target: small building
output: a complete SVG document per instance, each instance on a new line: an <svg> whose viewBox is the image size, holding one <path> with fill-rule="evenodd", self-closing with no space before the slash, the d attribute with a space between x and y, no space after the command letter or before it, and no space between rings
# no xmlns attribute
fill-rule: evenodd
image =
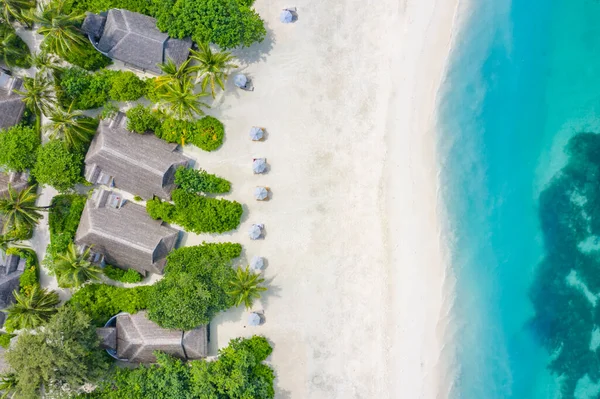
<svg viewBox="0 0 600 399"><path fill-rule="evenodd" d="M26 260L21 258L17 255L12 255L4 256L0 253L0 310L4 310L16 301L13 295L13 291L19 289L19 280L25 269L26 264ZM5 318L6 316L4 312L0 312L0 326L4 325Z"/></svg>
<svg viewBox="0 0 600 399"><path fill-rule="evenodd" d="M111 58L121 61L130 66L158 74L162 73L158 65L172 59L178 66L188 58L192 43L189 38L183 40L170 38L166 33L160 32L156 25L156 20L152 17L122 9L111 9L104 15L88 13L82 25L82 29L88 36L95 48L102 53Z"/></svg>
<svg viewBox="0 0 600 399"><path fill-rule="evenodd" d="M142 311L135 314L122 313L112 318L104 328L98 328L97 332L101 340L101 347L107 350L112 356L122 360L137 363L152 363L156 361L153 351L160 351L184 360L200 359L206 357L208 352L208 329L205 325L189 331L165 329L148 319L146 312Z"/></svg>
<svg viewBox="0 0 600 399"><path fill-rule="evenodd" d="M13 90L21 90L23 81L20 78L9 75L7 72L0 70L0 129L6 129L19 123L23 115L25 109L25 105L20 94L15 94Z"/></svg>
<svg viewBox="0 0 600 399"><path fill-rule="evenodd" d="M161 221L152 219L147 213L145 207L124 200L121 195L107 190L100 189L95 191L85 205L75 239L77 245L91 248L93 261L101 264L105 263L125 269L132 268L144 275L148 272L162 274L165 266L168 253L175 248L179 237L179 231L166 225Z"/></svg>
<svg viewBox="0 0 600 399"><path fill-rule="evenodd" d="M85 177L91 183L115 187L148 200L155 196L165 199L170 199L171 192L175 187L174 181L176 169L181 166L187 166L191 160L176 150L178 145L168 143L151 134L139 134L131 132L126 129L126 117L120 112L114 119L100 122L97 133L93 139L85 159Z"/></svg>

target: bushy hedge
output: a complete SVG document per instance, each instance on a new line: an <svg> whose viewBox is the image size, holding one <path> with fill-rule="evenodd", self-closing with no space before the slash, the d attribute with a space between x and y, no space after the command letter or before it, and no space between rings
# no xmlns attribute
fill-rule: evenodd
<svg viewBox="0 0 600 399"><path fill-rule="evenodd" d="M31 172L39 184L52 186L57 190L61 192L65 192L73 188L75 184L84 182L83 174L84 160L84 153L82 152L68 149L60 139L54 139L39 148L37 152L36 164Z"/></svg>
<svg viewBox="0 0 600 399"><path fill-rule="evenodd" d="M155 132L161 123L161 116L159 111L149 108L140 104L126 111L127 123L127 129L134 132L142 134L150 131Z"/></svg>
<svg viewBox="0 0 600 399"><path fill-rule="evenodd" d="M0 346L5 349L8 349L10 346L11 339L17 335L14 334L4 333L0 333Z"/></svg>
<svg viewBox="0 0 600 399"><path fill-rule="evenodd" d="M22 171L31 168L35 165L36 157L36 153L41 143L40 133L36 129L30 126L16 125L0 132L0 166L13 171Z"/></svg>
<svg viewBox="0 0 600 399"><path fill-rule="evenodd" d="M71 106L75 109L89 109L101 107L106 104L109 100L120 101L133 101L138 99L146 93L147 86L144 80L137 77L133 72L127 71L113 71L105 70L95 73L91 73L79 68L69 68L60 74L57 93L60 103L66 108Z"/></svg>
<svg viewBox="0 0 600 399"><path fill-rule="evenodd" d="M228 346L219 350L219 356L215 361L195 360L186 363L163 353L156 352L157 364L151 365L141 365L136 368L115 368L112 375L94 392L87 397L94 398L115 399L134 398L163 398L246 399L273 399L275 373L269 365L263 363L272 352L272 347L264 337L254 336L246 339L239 338L231 340Z"/></svg>
<svg viewBox="0 0 600 399"><path fill-rule="evenodd" d="M231 183L228 181L213 174L210 174L203 170L197 170L185 167L181 167L177 169L175 176L175 183L182 189L190 193L202 193L221 194L228 193L231 188Z"/></svg>
<svg viewBox="0 0 600 399"><path fill-rule="evenodd" d="M88 314L96 326L102 326L113 316L121 312L135 313L147 307L148 296L152 293L152 286L142 286L131 288L118 287L104 284L88 284L75 292L67 304Z"/></svg>
<svg viewBox="0 0 600 399"><path fill-rule="evenodd" d="M37 256L34 250L27 248L22 248L12 247L7 250L7 255L13 254L25 259L25 269L19 279L19 289L21 293L26 293L30 292L34 285L39 284L39 265Z"/></svg>
<svg viewBox="0 0 600 399"><path fill-rule="evenodd" d="M66 252L69 244L74 240L75 236L86 201L86 197L82 195L72 194L67 195L58 195L52 198L48 219L50 236L50 242L46 251L46 255L45 264L50 265L52 264L56 256Z"/></svg>
<svg viewBox="0 0 600 399"><path fill-rule="evenodd" d="M86 70L93 71L98 70L112 64L112 60L108 57L99 52L86 40L85 44L80 47L78 52L73 51L69 52L62 58L66 61L73 65L77 66Z"/></svg>
<svg viewBox="0 0 600 399"><path fill-rule="evenodd" d="M186 231L190 231L196 233L223 233L237 228L240 222L243 211L242 205L235 201L230 201L223 199L216 199L190 193L181 189L175 189L172 194L174 204L163 202L157 198L147 201L146 206L148 212L151 217L155 219L161 219L168 223L173 223L183 227Z"/></svg>
<svg viewBox="0 0 600 399"><path fill-rule="evenodd" d="M210 116L206 116L201 119L196 121L184 121L171 118L165 118L162 124L155 132L157 136L168 142L181 144L182 142L192 144L206 151L213 151L217 149L222 145L224 137L224 125L217 119Z"/></svg>
<svg viewBox="0 0 600 399"><path fill-rule="evenodd" d="M126 270L110 265L106 265L103 270L104 274L109 278L113 280L125 283L136 283L141 282L143 278L141 274L134 269L130 269Z"/></svg>

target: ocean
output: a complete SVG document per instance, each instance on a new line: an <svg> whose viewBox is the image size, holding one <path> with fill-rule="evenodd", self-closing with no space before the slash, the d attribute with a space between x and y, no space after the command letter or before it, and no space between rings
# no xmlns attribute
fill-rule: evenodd
<svg viewBox="0 0 600 399"><path fill-rule="evenodd" d="M600 133L600 0L495 0L469 2L467 18L455 41L439 99L438 144L441 173L441 195L445 209L445 235L450 244L450 266L457 281L453 312L455 331L450 339L456 344L454 364L456 379L449 397L463 399L528 398L598 398L596 382L600 381L600 359L594 339L600 343L600 311L596 311L594 295L600 291L600 250L594 247L600 240L600 230L596 236L592 196L600 182L600 171L596 177L595 156L600 163L600 152L573 150L568 169L565 147L571 138L582 132ZM590 167L576 161L590 153ZM585 240L594 248L585 252L580 244ZM582 146L595 146L594 136L589 138ZM574 207L583 215L578 219L570 214Z"/></svg>

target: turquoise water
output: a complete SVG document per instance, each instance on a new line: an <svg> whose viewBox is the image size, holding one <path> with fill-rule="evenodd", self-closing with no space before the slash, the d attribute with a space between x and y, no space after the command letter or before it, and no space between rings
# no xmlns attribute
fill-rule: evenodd
<svg viewBox="0 0 600 399"><path fill-rule="evenodd" d="M456 335L458 376L451 397L469 399L490 398L598 398L590 385L576 382L587 373L595 383L600 379L600 358L596 349L589 349L593 329L600 324L600 311L588 302L581 289L565 283L570 270L577 270L592 293L599 293L600 281L600 262L589 256L576 260L576 242L569 246L572 222L560 218L569 211L553 191L573 192L570 184L576 173L556 177L568 161L563 149L570 138L583 131L600 132L600 1L596 0L495 0L475 2L469 22L457 40L442 93L439 145L442 171L442 193L448 213L447 232L452 248L452 267L457 279L457 294L454 309L458 330ZM561 347L574 354L570 358L563 353L549 368L551 357ZM600 173L589 179L588 185L600 185ZM585 216L593 221L594 214ZM596 155L600 162L600 149Z"/></svg>

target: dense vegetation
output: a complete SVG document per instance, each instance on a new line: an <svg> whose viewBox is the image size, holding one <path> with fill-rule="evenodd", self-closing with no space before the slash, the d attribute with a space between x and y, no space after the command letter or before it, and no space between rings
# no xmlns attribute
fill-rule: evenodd
<svg viewBox="0 0 600 399"><path fill-rule="evenodd" d="M19 291L24 294L30 293L34 286L39 284L39 265L37 256L34 250L27 248L12 247L6 251L6 255L14 254L26 260L25 269L19 279Z"/></svg>
<svg viewBox="0 0 600 399"><path fill-rule="evenodd" d="M140 273L133 269L126 270L116 267L110 265L106 265L103 270L104 274L109 278L113 280L125 283L136 283L142 281L143 277Z"/></svg>
<svg viewBox="0 0 600 399"><path fill-rule="evenodd" d="M0 167L13 171L24 171L33 167L36 161L36 153L41 143L39 132L31 126L17 125L0 132Z"/></svg>
<svg viewBox="0 0 600 399"><path fill-rule="evenodd" d="M16 33L13 27L7 23L3 22L0 22L0 59L6 66L11 67L27 68L31 67L31 63L30 50L28 46Z"/></svg>
<svg viewBox="0 0 600 399"><path fill-rule="evenodd" d="M50 141L38 149L37 153L36 164L32 170L31 173L40 184L52 186L60 192L65 192L73 188L75 184L84 182L83 174L84 160L84 152L70 150L61 140L56 139Z"/></svg>
<svg viewBox="0 0 600 399"><path fill-rule="evenodd" d="M551 371L562 378L562 398L573 398L578 381L587 374L593 382L600 378L599 348L591 346L594 341L593 334L600 322L599 308L588 299L580 287L570 283L568 276L573 272L592 294L600 291L600 259L597 255L597 244L600 233L600 164L600 134L582 133L572 138L566 148L569 159L568 163L553 179L539 197L539 214L546 252L545 257L538 266L530 294L536 313L530 325L544 346L552 356L548 366Z"/></svg>
<svg viewBox="0 0 600 399"><path fill-rule="evenodd" d="M189 168L181 167L176 171L175 182L181 189L191 193L223 194L229 192L231 188L231 183L228 181L213 174L210 174L203 170L197 170Z"/></svg>
<svg viewBox="0 0 600 399"><path fill-rule="evenodd" d="M240 222L243 211L242 205L235 201L230 201L223 199L217 199L190 193L182 189L175 189L172 194L174 204L162 201L156 197L146 203L146 207L149 215L155 219L161 219L168 223L176 224L182 227L187 231L198 233L223 233L237 228Z"/></svg>
<svg viewBox="0 0 600 399"><path fill-rule="evenodd" d="M185 363L168 355L157 353L157 365L141 366L133 369L125 368L114 369L112 377L106 379L98 390L86 396L90 398L121 399L142 399L146 398L165 399L179 398L184 399L202 398L211 399L269 399L274 397L273 383L275 376L271 367L263 363L272 352L272 347L264 337L254 336L247 339L232 339L228 346L220 350L218 359L214 361L196 360Z"/></svg>

